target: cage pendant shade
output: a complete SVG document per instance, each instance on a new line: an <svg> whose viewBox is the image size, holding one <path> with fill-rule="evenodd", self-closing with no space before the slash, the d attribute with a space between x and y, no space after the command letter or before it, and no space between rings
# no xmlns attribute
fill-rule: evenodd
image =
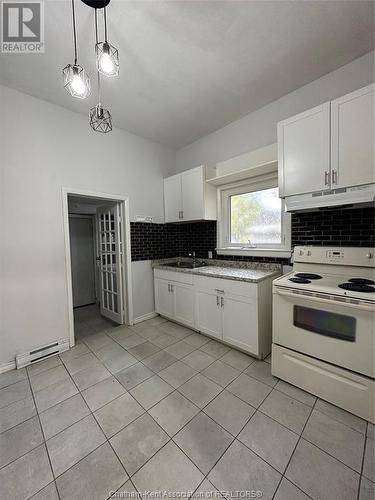
<svg viewBox="0 0 375 500"><path fill-rule="evenodd" d="M91 91L91 86L89 77L85 70L80 65L76 64L72 65L68 64L63 70L64 87L71 96L76 98L85 99L90 95Z"/></svg>
<svg viewBox="0 0 375 500"><path fill-rule="evenodd" d="M94 131L103 133L107 133L112 131L112 120L110 112L101 106L100 102L94 107L90 109L89 115L90 121L90 125Z"/></svg>
<svg viewBox="0 0 375 500"><path fill-rule="evenodd" d="M118 50L112 45L105 41L106 42L100 42L96 44L96 62L97 70L102 74L106 76L111 77L118 76L119 72L119 59Z"/></svg>
<svg viewBox="0 0 375 500"><path fill-rule="evenodd" d="M75 7L74 0L71 0L72 6L72 22L73 30L74 52L74 64L69 64L63 68L63 79L64 87L70 94L73 97L84 99L88 97L91 91L90 79L84 68L77 63L77 39L76 26Z"/></svg>

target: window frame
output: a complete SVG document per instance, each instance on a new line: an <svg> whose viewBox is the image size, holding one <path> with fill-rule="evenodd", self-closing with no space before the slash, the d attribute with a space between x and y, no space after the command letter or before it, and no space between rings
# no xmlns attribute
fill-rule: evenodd
<svg viewBox="0 0 375 500"><path fill-rule="evenodd" d="M219 207L218 221L217 254L222 255L264 256L267 257L290 257L291 253L291 214L285 211L285 204L283 199L281 204L281 232L282 240L280 244L276 244L248 245L240 243L231 243L230 238L231 234L230 221L230 210L231 212L230 200L231 196L270 189L278 187L278 178L276 172L271 174L263 175L253 179L249 179L239 182L222 186L218 191L218 209Z"/></svg>

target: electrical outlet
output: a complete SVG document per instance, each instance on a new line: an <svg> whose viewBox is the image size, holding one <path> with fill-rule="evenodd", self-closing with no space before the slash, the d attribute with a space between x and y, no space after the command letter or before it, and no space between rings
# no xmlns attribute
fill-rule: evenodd
<svg viewBox="0 0 375 500"><path fill-rule="evenodd" d="M208 258L211 259L213 258L213 252L212 251L208 251Z"/></svg>
<svg viewBox="0 0 375 500"><path fill-rule="evenodd" d="M138 222L142 222L151 223L153 222L153 218L149 216L136 216L136 220L134 221Z"/></svg>

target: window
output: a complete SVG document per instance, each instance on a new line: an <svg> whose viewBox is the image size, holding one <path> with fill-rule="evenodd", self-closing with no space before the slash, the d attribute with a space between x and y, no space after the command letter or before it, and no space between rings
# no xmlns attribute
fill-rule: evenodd
<svg viewBox="0 0 375 500"><path fill-rule="evenodd" d="M220 193L221 203L221 215L219 223L218 250L219 254L278 256L290 256L290 214L285 213L283 200L280 199L278 194L277 179L274 174L251 183L247 182L233 187L228 186L222 188Z"/></svg>
<svg viewBox="0 0 375 500"><path fill-rule="evenodd" d="M282 239L281 224L281 213L282 207L281 200L278 196L278 188L272 188L264 190L257 191L230 196L230 243L244 245L281 244Z"/></svg>

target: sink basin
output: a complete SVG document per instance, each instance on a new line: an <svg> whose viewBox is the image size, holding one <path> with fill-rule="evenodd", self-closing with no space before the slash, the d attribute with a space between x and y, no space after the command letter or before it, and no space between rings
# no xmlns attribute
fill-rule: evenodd
<svg viewBox="0 0 375 500"><path fill-rule="evenodd" d="M206 264L205 263L193 262L172 262L170 263L166 263L165 265L169 267L173 267L185 269L193 269L206 266Z"/></svg>

